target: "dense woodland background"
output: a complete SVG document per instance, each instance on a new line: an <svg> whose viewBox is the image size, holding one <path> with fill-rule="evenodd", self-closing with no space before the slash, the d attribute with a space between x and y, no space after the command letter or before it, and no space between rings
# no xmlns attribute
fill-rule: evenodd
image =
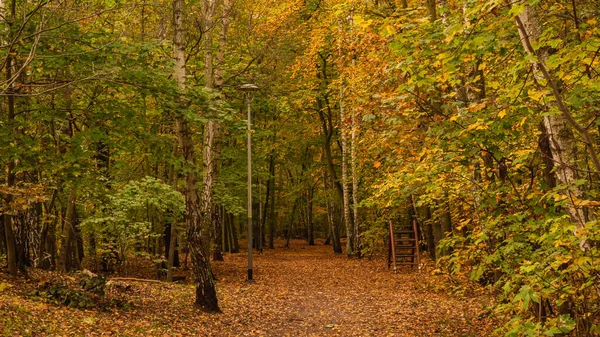
<svg viewBox="0 0 600 337"><path fill-rule="evenodd" d="M274 238L327 239L334 251L352 258L369 258L384 245L390 219L397 228L410 228L412 219L418 220L421 243L442 274L461 287L463 276L495 289L498 300L497 313L505 321L504 332L511 336L571 333L578 336L600 335L598 240L600 117L600 3L596 0L544 1L482 0L364 1L320 0L227 0L43 1L1 0L0 160L2 164L0 253L10 274L26 274L29 268L47 268L67 272L85 267L98 272L117 272L133 254L145 256L172 275L170 265L178 266L176 249L189 255L196 281L196 304L207 311L219 311L210 261L239 250L238 238L245 238L246 204L245 100L237 86L252 82L260 87L253 100L253 195L255 246L259 250L273 248Z"/></svg>

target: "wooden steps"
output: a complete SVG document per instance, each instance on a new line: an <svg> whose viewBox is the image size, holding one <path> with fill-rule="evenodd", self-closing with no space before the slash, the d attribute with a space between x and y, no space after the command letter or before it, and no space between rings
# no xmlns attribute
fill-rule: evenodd
<svg viewBox="0 0 600 337"><path fill-rule="evenodd" d="M417 266L420 270L420 254L417 236L417 228L416 221L413 219L412 230L405 230L395 231L391 220L389 223L388 254L388 270L392 265L395 274L398 265L404 265Z"/></svg>

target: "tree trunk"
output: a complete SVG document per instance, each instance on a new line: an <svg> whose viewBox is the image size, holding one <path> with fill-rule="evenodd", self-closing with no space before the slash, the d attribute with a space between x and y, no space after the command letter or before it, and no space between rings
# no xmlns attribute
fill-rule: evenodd
<svg viewBox="0 0 600 337"><path fill-rule="evenodd" d="M417 213L421 224L425 229L426 238L427 244L427 249L431 258L434 262L436 258L436 247L434 233L433 223L431 215L431 209L427 206L421 206L417 208Z"/></svg>
<svg viewBox="0 0 600 337"><path fill-rule="evenodd" d="M219 40L219 49L217 55L217 67L215 71L215 85L217 89L222 90L223 82L223 76L225 61L225 53L228 39L227 38L230 21L230 14L232 7L231 0L223 0L222 8L221 29Z"/></svg>
<svg viewBox="0 0 600 337"><path fill-rule="evenodd" d="M583 209L577 206L573 201L582 199L583 193L577 186L577 178L576 146L571 127L575 127L585 140L589 152L596 169L600 171L600 165L588 133L573 118L564 103L560 91L559 84L555 82L554 77L547 69L545 63L549 55L547 47L543 47L538 50L534 50L533 46L538 40L542 33L542 26L539 19L538 7L528 6L515 18L523 46L526 52L536 58L532 62L534 69L534 76L538 79L537 83L546 82L546 86L553 94L555 101L554 105L562 114L545 114L542 121L547 133L552 157L556 165L555 171L559 182L569 188L561 192L568 196L569 203L566 209L572 221L578 229L585 227L586 217ZM582 239L579 247L584 250L589 249L589 241Z"/></svg>
<svg viewBox="0 0 600 337"><path fill-rule="evenodd" d="M215 236L213 252L213 261L223 261L222 246L222 239L223 215L222 206L215 204L213 214L214 230Z"/></svg>
<svg viewBox="0 0 600 337"><path fill-rule="evenodd" d="M274 155L271 155L269 162L269 172L270 176L269 185L270 186L269 193L271 194L271 198L269 208L269 221L268 219L269 226L269 230L268 249L274 249L274 240L276 220L275 207L275 164Z"/></svg>
<svg viewBox="0 0 600 337"><path fill-rule="evenodd" d="M4 225L4 215L0 216L0 255L6 255L6 243ZM0 200L0 208L4 207L3 206L3 204Z"/></svg>
<svg viewBox="0 0 600 337"><path fill-rule="evenodd" d="M169 241L167 263L167 281L172 283L173 279L173 271L175 259L176 251L177 234L176 227L176 223L174 222L170 224L169 233Z"/></svg>
<svg viewBox="0 0 600 337"><path fill-rule="evenodd" d="M75 186L72 186L69 194L65 217L64 220L61 248L59 258L59 271L68 272L70 268L70 266L68 262L69 258L69 252L71 248L72 244L72 240L75 232L74 227L76 221L75 216L76 199L77 195Z"/></svg>
<svg viewBox="0 0 600 337"><path fill-rule="evenodd" d="M204 75L205 87L210 89L214 88L213 59L213 20L215 9L215 0L202 0L201 5L203 25L202 37L204 40Z"/></svg>
<svg viewBox="0 0 600 337"><path fill-rule="evenodd" d="M352 199L353 221L353 239L354 237L353 248L354 252L357 257L361 257L360 228L358 210L359 199L358 196L358 184L357 153L358 132L359 124L355 106L352 107L351 122L351 142L350 153L352 184ZM356 60L355 49L352 52L352 70L351 87L353 96L357 96L355 89L355 81L354 76L356 69ZM350 22L349 22L351 33L354 39L353 29L354 29L353 17L352 12L349 18Z"/></svg>
<svg viewBox="0 0 600 337"><path fill-rule="evenodd" d="M450 207L449 199L447 190L444 193L444 201L438 205L441 211L440 218L441 229L442 233L442 237L446 237L452 234L452 227ZM439 251L439 254L443 256L447 255L449 253L447 249L442 250L444 251Z"/></svg>
<svg viewBox="0 0 600 337"><path fill-rule="evenodd" d="M336 254L342 254L342 249L340 241L338 223L335 216L336 212L335 208L335 203L330 199L332 198L327 198L326 202L327 206L327 220L329 225L331 238L334 252ZM330 191L332 187L331 176L324 172L324 187L326 191Z"/></svg>
<svg viewBox="0 0 600 337"><path fill-rule="evenodd" d="M426 3L425 3L427 11L429 16L430 22L434 22L437 18L436 0L426 0Z"/></svg>
<svg viewBox="0 0 600 337"><path fill-rule="evenodd" d="M213 188L217 178L218 172L218 160L220 148L220 125L218 119L210 119L207 123L204 132L204 154L203 161L204 171L202 188L201 209L200 213L202 226L206 233L210 232L211 226L215 237L219 236L220 228L217 229L216 221L219 217L218 208L213 206ZM210 90L215 88L213 57L213 36L215 4L215 0L202 0L202 7L204 50L204 73L205 87ZM220 251L220 242L215 241L213 245L214 249L219 249L219 253L213 250L213 258L217 257L222 260L222 255ZM221 89L222 83L222 69L219 70L218 89ZM209 237L205 237L205 245L207 248L211 246ZM224 36L222 31L221 38L221 42L223 43ZM224 57L224 54L218 53L218 57ZM214 118L217 116L209 116Z"/></svg>
<svg viewBox="0 0 600 337"><path fill-rule="evenodd" d="M290 219L288 225L286 233L286 242L285 247L288 248L289 248L290 240L292 233L294 217L296 212L298 201L299 200L295 200L294 203L292 211L290 215Z"/></svg>
<svg viewBox="0 0 600 337"><path fill-rule="evenodd" d="M258 177L258 188L259 192L258 201L258 212L259 216L258 221L258 232L256 236L257 238L257 242L256 244L258 249L262 254L264 239L264 226L265 214L262 212L267 210L265 205L268 201L267 199L263 205L262 198L262 180ZM267 198L268 200L268 193Z"/></svg>
<svg viewBox="0 0 600 337"><path fill-rule="evenodd" d="M237 232L235 225L235 221L234 215L230 213L230 226L231 232L230 230L233 246L232 253L239 253L240 249Z"/></svg>
<svg viewBox="0 0 600 337"><path fill-rule="evenodd" d="M556 185L556 179L553 171L554 169L554 160L552 156L552 152L548 132L543 122L539 124L540 135L538 141L538 146L543 164L543 176L548 189L553 189Z"/></svg>
<svg viewBox="0 0 600 337"><path fill-rule="evenodd" d="M176 226L172 223L168 223L163 227L165 227L164 236L165 254L167 258L167 260L171 253L171 248L172 234L174 231L173 226ZM179 256L179 252L175 247L173 263L173 267L179 267L180 265ZM177 242L177 237L175 237L175 242Z"/></svg>
<svg viewBox="0 0 600 337"><path fill-rule="evenodd" d="M4 223L4 230L6 242L7 259L9 274L15 276L17 275L17 259L16 244L13 229L13 216L10 209L13 198L11 194L6 195L5 202ZM6 90L8 110L7 127L14 128L15 116L15 91L14 84L12 80L13 60L13 50L12 45L7 52L5 70L6 68L6 80L9 84ZM9 36L9 40L12 33L12 28L16 14L16 0L12 0L10 6L10 13L6 13L3 0L0 5L0 9L6 17L6 23L8 24ZM15 186L15 164L14 160L9 160L6 166L6 184L9 189Z"/></svg>
<svg viewBox="0 0 600 337"><path fill-rule="evenodd" d="M313 200L314 190L315 186L312 186L307 193L307 209L306 207L307 215L307 228L308 244L311 246L315 245L314 238L314 232L313 209Z"/></svg>
<svg viewBox="0 0 600 337"><path fill-rule="evenodd" d="M346 253L349 258L354 255L353 249L354 245L353 230L353 226L351 221L348 183L347 152L347 139L345 123L346 115L345 117L344 92L344 84L342 68L344 63L342 48L343 40L343 27L340 22L339 35L339 47L338 45L339 57L340 84L339 91L340 127L342 155L342 185L343 199L344 221L346 229L347 242L346 243Z"/></svg>
<svg viewBox="0 0 600 337"><path fill-rule="evenodd" d="M230 231L228 221L229 223L229 217L227 213L226 214L224 208L223 210L223 215L222 236L222 245L221 247L223 252L227 252L231 253L231 247L232 247L230 239Z"/></svg>
<svg viewBox="0 0 600 337"><path fill-rule="evenodd" d="M3 217L4 234L6 245L7 258L9 273L10 275L15 276L17 275L17 267L16 250L14 234L12 227L13 216L7 213L5 213ZM10 204L12 198L7 198L6 204Z"/></svg>
<svg viewBox="0 0 600 337"><path fill-rule="evenodd" d="M198 197L198 191L193 138L189 125L182 108L177 109L175 116L178 141L185 167L185 184L186 218L188 242L188 248L191 256L193 273L196 284L196 295L195 304L203 310L211 312L220 312L216 292L214 278L205 246L204 235L201 220L200 207ZM175 63L174 76L183 95L178 100L178 104L183 105L184 101L183 93L186 88L186 79L184 25L184 0L173 0L173 12L174 16L173 23L174 39L173 43Z"/></svg>

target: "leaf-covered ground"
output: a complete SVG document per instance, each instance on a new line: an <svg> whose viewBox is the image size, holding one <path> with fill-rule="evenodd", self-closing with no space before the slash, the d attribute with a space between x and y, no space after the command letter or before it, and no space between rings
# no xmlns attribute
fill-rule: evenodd
<svg viewBox="0 0 600 337"><path fill-rule="evenodd" d="M334 256L330 246L309 246L298 240L289 248L279 248L255 255L255 283L245 283L247 258L244 253L225 256L226 261L213 263L218 283L218 293L223 314L206 314L192 307L194 290L190 284L176 284L129 282L131 289L120 294L120 299L130 302L132 306L124 308L111 307L104 310L85 310L60 306L30 295L39 284L39 279L56 275L32 270L30 280L7 278L6 274L0 275L0 334L8 336L28 335L37 336L453 336L489 336L494 328L494 322L486 308L490 305L490 297L472 294L461 298L444 294L438 284L443 280L432 278L428 273L406 269L394 274L387 270L383 259L350 260L343 256Z"/></svg>

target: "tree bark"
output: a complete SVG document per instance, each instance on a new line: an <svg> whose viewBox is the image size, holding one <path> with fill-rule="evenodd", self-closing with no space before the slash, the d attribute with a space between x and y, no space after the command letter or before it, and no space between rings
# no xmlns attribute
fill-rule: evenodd
<svg viewBox="0 0 600 337"><path fill-rule="evenodd" d="M185 186L186 218L188 242L188 248L191 256L193 273L195 278L196 294L195 304L204 311L215 312L220 311L216 294L214 278L205 246L204 235L201 220L198 192L194 146L189 123L186 118L183 110L185 102L184 94L186 87L186 78L184 26L184 0L173 0L173 12L174 16L173 23L174 38L173 42L175 63L174 77L182 93L179 99L180 106L175 115L177 134L180 150L184 160L185 169Z"/></svg>
<svg viewBox="0 0 600 337"><path fill-rule="evenodd" d="M170 223L170 235L168 255L167 262L167 281L172 283L173 279L173 272L175 256L177 238L176 223Z"/></svg>
<svg viewBox="0 0 600 337"><path fill-rule="evenodd" d="M441 213L440 216L440 222L442 234L442 239L452 234L452 224L450 206L449 199L447 190L444 193L444 201L438 204ZM449 253L447 249L437 252L441 255L444 256Z"/></svg>
<svg viewBox="0 0 600 337"><path fill-rule="evenodd" d="M343 199L344 221L346 229L347 242L346 243L346 253L348 257L352 257L354 255L353 246L354 248L353 226L351 222L348 182L347 153L347 139L345 123L346 116L345 115L344 81L342 68L344 63L342 48L343 40L343 27L340 22L339 35L339 44L338 48L339 54L339 98L340 120L341 145L342 151L342 185Z"/></svg>
<svg viewBox="0 0 600 337"><path fill-rule="evenodd" d="M234 215L230 213L229 215L230 217L230 227L231 231L230 231L232 243L233 244L232 253L239 253L240 248L239 243L237 232L235 225L235 221Z"/></svg>
<svg viewBox="0 0 600 337"><path fill-rule="evenodd" d="M219 38L219 49L217 55L217 67L215 71L215 86L221 91L223 84L223 77L225 61L225 54L228 38L228 32L230 21L230 14L232 7L231 0L223 0L222 9L221 30Z"/></svg>
<svg viewBox="0 0 600 337"><path fill-rule="evenodd" d="M268 249L274 249L275 223L276 225L275 206L275 162L274 155L271 155L269 162L269 172L270 176L269 185L270 187L269 192L271 195L271 199L269 207L269 230Z"/></svg>
<svg viewBox="0 0 600 337"><path fill-rule="evenodd" d="M425 230L427 245L427 249L431 258L434 262L436 258L436 247L434 234L434 230L432 222L431 211L429 206L421 206L416 209L420 224Z"/></svg>
<svg viewBox="0 0 600 337"><path fill-rule="evenodd" d="M436 4L436 0L426 0L426 3L425 3L427 11L429 16L430 22L434 22L437 18L437 11Z"/></svg>
<svg viewBox="0 0 600 337"><path fill-rule="evenodd" d="M70 268L68 261L69 257L69 252L72 244L72 240L74 236L75 232L74 228L75 222L75 210L77 194L75 186L72 186L69 195L64 222L61 248L59 258L59 270L63 272L68 272Z"/></svg>
<svg viewBox="0 0 600 337"><path fill-rule="evenodd" d="M210 233L210 228L215 234L217 231L215 220L218 218L217 209L213 204L213 190L218 174L218 161L220 146L220 138L221 128L216 116L208 116L211 117L205 126L204 135L203 161L204 171L202 187L201 208L200 214L201 218L201 225L207 234ZM214 15L216 7L215 0L204 0L201 2L202 6L204 49L204 72L205 88L211 90L215 88L213 57L213 41ZM210 247L210 237L204 237L206 248ZM220 71L219 87L216 89L221 89L222 83L222 72ZM221 254L213 251L213 257L217 257ZM216 248L221 244L215 241L213 246ZM217 56L224 57L220 52Z"/></svg>
<svg viewBox="0 0 600 337"><path fill-rule="evenodd" d="M168 261L168 258L171 252L171 245L173 229L174 224L172 223L166 223L165 226L164 234L164 238L165 254ZM173 267L179 267L180 263L178 255L179 255L179 251L175 248L174 254ZM177 236L175 239L177 243Z"/></svg>
<svg viewBox="0 0 600 337"><path fill-rule="evenodd" d="M338 223L335 216L336 212L335 205L330 197L326 199L327 209L327 220L329 225L332 244L333 246L334 253L338 254L342 254L342 249L340 241ZM325 171L324 174L324 187L326 191L330 191L332 183L331 178Z"/></svg>
<svg viewBox="0 0 600 337"><path fill-rule="evenodd" d="M358 206L359 202L358 193L358 185L357 154L358 131L359 125L355 106L352 107L351 122L351 145L350 152L352 184L352 199L353 221L353 236L354 240L353 245L353 249L356 256L360 257L361 253L360 232L360 228L358 212ZM354 76L356 68L356 59L355 50L352 51L352 76L351 83L352 95L356 97ZM353 36L354 23L353 25L352 13L350 16L350 27L351 33ZM352 44L356 43L354 40Z"/></svg>
<svg viewBox="0 0 600 337"><path fill-rule="evenodd" d="M538 142L538 146L543 164L543 176L547 186L547 188L552 189L556 186L556 179L553 171L554 169L554 159L552 153L549 136L546 128L544 123L540 123L539 126L540 134Z"/></svg>
<svg viewBox="0 0 600 337"><path fill-rule="evenodd" d="M286 233L286 242L285 247L288 248L290 243L290 241L292 234L293 225L294 217L296 212L298 201L298 199L297 199L293 201L295 202L294 203L292 211L290 215L290 219L288 225Z"/></svg>
<svg viewBox="0 0 600 337"><path fill-rule="evenodd" d="M566 209L572 222L576 224L577 229L583 228L586 222L586 217L583 209L577 206L577 202L582 199L583 194L576 182L577 178L576 145L574 141L573 132L570 126L575 127L582 135L586 141L588 150L597 170L600 171L600 165L586 130L580 130L577 123L570 114L562 99L558 85L555 81L553 75L546 69L545 62L549 55L547 47L543 47L538 50L534 50L533 45L540 37L542 33L542 26L540 22L537 7L531 6L526 6L523 12L516 16L516 22L524 49L530 55L535 56L532 66L538 83L545 82L548 89L552 92L556 102L552 104L562 113L558 114L545 115L542 122L547 132L551 152L556 168L555 172L560 183L570 187L562 192L568 197L569 203ZM580 242L580 248L584 250L589 249L589 243L585 239ZM551 106L546 106L549 111Z"/></svg>
<svg viewBox="0 0 600 337"><path fill-rule="evenodd" d="M312 186L307 192L306 208L307 216L306 215L307 221L307 240L309 245L311 246L315 245L314 238L314 233L313 210L313 202L314 190L315 186Z"/></svg>
<svg viewBox="0 0 600 337"><path fill-rule="evenodd" d="M213 255L213 261L223 261L222 235L223 229L223 210L222 206L218 205L214 205L213 217L215 238L214 242Z"/></svg>
<svg viewBox="0 0 600 337"><path fill-rule="evenodd" d="M4 205L7 211L4 212L4 231L6 240L7 262L10 275L17 276L17 259L16 244L13 229L13 216L10 209L13 198L11 194L7 194ZM12 56L14 51L12 47L7 51L6 64L6 81L10 84L6 90L7 94L8 116L7 121L8 127L14 128L15 116L15 91L14 84L12 80L13 60ZM9 40L12 35L12 28L16 14L16 0L10 2L10 12L6 13L4 0L0 4L0 11L5 15L9 33ZM9 160L6 166L6 184L9 189L15 187L15 161Z"/></svg>

